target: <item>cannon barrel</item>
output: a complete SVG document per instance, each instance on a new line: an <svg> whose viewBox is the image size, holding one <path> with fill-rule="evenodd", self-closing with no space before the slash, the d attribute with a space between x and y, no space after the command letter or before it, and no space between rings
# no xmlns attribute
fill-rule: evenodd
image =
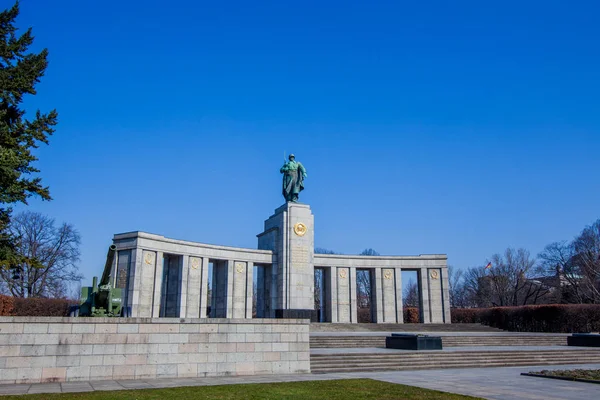
<svg viewBox="0 0 600 400"><path fill-rule="evenodd" d="M115 256L117 246L113 244L113 245L109 246L104 269L100 283L100 285L105 285L109 283L110 275Z"/></svg>

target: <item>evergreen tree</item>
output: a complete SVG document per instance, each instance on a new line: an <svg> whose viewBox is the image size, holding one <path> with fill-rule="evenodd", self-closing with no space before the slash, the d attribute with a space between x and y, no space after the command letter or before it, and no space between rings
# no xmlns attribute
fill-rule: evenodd
<svg viewBox="0 0 600 400"><path fill-rule="evenodd" d="M0 263L5 266L12 264L11 259L14 255L14 240L7 231L11 210L8 205L19 202L26 204L29 197L36 195L45 200L51 200L48 187L42 186L41 178L33 176L40 171L32 165L37 159L31 152L41 143L48 144L48 138L54 131L53 127L57 122L57 112L54 110L46 114L37 111L33 119L26 119L26 112L20 107L25 94L36 95L35 86L43 75L47 66L48 51L45 49L36 54L27 51L34 39L30 28L18 37L15 20L19 13L19 5L18 0L13 7L0 13Z"/></svg>

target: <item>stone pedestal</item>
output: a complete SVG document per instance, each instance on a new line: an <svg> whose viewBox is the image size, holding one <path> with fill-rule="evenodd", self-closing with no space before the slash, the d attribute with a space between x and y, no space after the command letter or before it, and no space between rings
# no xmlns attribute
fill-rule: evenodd
<svg viewBox="0 0 600 400"><path fill-rule="evenodd" d="M275 318L316 318L316 313L314 309L314 218L309 206L305 204L289 202L278 208L272 216L264 222L264 232L258 235L258 248L262 250L271 250L274 254L271 282L271 303Z"/></svg>

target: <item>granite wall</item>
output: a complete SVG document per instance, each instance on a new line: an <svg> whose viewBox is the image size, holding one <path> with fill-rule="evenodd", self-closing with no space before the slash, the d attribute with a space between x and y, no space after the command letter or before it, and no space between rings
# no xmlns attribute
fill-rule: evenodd
<svg viewBox="0 0 600 400"><path fill-rule="evenodd" d="M102 318L0 317L0 384L126 379L137 379L195 377L237 375L310 373L309 348L309 326L307 320L276 319L253 320L241 319L214 319L136 318L120 319Z"/></svg>

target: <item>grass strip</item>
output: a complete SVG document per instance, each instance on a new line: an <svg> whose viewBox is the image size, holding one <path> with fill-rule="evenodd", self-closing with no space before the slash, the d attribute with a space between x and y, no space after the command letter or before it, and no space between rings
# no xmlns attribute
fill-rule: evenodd
<svg viewBox="0 0 600 400"><path fill-rule="evenodd" d="M217 400L236 399L264 399L271 400L291 399L332 400L363 399L396 400L401 399L414 400L449 400L478 399L473 397L384 382L368 379L347 379L343 380L310 381L279 383L251 384L237 384L214 386L203 386L113 391L102 391L75 393L52 393L11 396L2 396L2 400L16 399L33 400L73 400L77 399L94 400L167 400L198 399Z"/></svg>
<svg viewBox="0 0 600 400"><path fill-rule="evenodd" d="M600 369L592 369L588 370L584 369L574 369L572 370L544 370L537 372L522 373L521 375L556 379L600 384Z"/></svg>

